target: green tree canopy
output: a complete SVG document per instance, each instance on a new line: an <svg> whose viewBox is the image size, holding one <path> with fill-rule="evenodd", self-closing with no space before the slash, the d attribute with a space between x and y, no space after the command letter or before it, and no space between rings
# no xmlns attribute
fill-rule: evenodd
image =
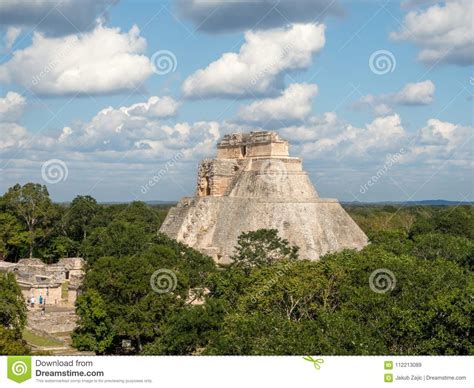
<svg viewBox="0 0 474 388"><path fill-rule="evenodd" d="M28 241L28 234L13 214L5 213L0 213L0 260L7 258L11 258L13 259L18 257L19 250L23 247L25 247Z"/></svg>
<svg viewBox="0 0 474 388"><path fill-rule="evenodd" d="M72 336L74 345L77 349L92 351L98 354L104 354L112 345L115 334L113 330L113 326L110 317L107 315L105 303L100 294L95 290L91 289L80 296L76 304L76 311L80 318L78 323L78 327L74 332Z"/></svg>
<svg viewBox="0 0 474 388"><path fill-rule="evenodd" d="M0 324L5 327L10 329L20 334L26 323L26 306L25 301L22 295L21 290L17 283L13 274L9 273L8 274L0 273Z"/></svg>
<svg viewBox="0 0 474 388"><path fill-rule="evenodd" d="M79 240L85 240L90 229L93 219L97 214L99 210L99 206L94 198L88 195L84 196L76 196L71 203L65 216L65 222L68 233L72 239Z"/></svg>
<svg viewBox="0 0 474 388"><path fill-rule="evenodd" d="M105 352L120 351L121 339L131 339L136 349L141 351L143 346L151 342L158 336L162 335L162 324L166 319L187 306L190 290L206 288L209 275L215 271L214 262L208 257L182 244L161 235L133 255L117 257L101 257L93 263L87 274L84 285L86 293L78 299L80 323L75 335L76 343L84 349L95 350L98 343L104 344L102 327L97 327L97 319L90 319L92 310L95 316L99 315L104 318L98 321L100 325L111 325L111 333L114 333L113 342L100 349ZM164 269L175 275L167 278L172 286L166 293L156 293L152 286L152 276L155 272ZM97 292L103 302L99 302L90 296L89 290Z"/></svg>
<svg viewBox="0 0 474 388"><path fill-rule="evenodd" d="M231 258L234 266L245 268L270 264L284 259L293 260L298 259L298 247L290 245L288 241L278 236L278 231L274 229L260 229L260 230L243 233L238 237L236 252Z"/></svg>
<svg viewBox="0 0 474 388"><path fill-rule="evenodd" d="M23 186L17 184L8 190L3 199L6 205L7 209L11 210L14 214L24 222L28 231L29 257L32 258L34 249L36 245L37 239L44 236L42 227L47 225L52 216L53 206L47 189L45 185L28 183Z"/></svg>
<svg viewBox="0 0 474 388"><path fill-rule="evenodd" d="M473 290L472 273L467 278L465 272L454 263L443 260L428 261L408 256L396 256L381 250L372 249L366 252L343 252L327 256L319 262L302 261L290 262L280 262L274 265L253 269L246 287L231 311L223 317L223 323L215 340L207 346L205 353L214 354L436 354L469 354L472 350L472 305L469 300ZM389 270L394 275L395 287L384 293L374 292L369 283L370 275L378 269Z"/></svg>
<svg viewBox="0 0 474 388"><path fill-rule="evenodd" d="M28 354L29 351L21 336L22 331L26 323L26 305L20 289L13 274L8 274L0 273L0 355Z"/></svg>

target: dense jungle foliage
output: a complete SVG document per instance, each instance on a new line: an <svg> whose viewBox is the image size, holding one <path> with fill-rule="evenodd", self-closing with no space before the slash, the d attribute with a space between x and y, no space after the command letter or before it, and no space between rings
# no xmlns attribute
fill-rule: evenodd
<svg viewBox="0 0 474 388"><path fill-rule="evenodd" d="M53 204L45 186L31 183L12 187L0 199L0 259L13 262L26 257L38 257L50 264L62 257L82 256L87 262L87 272L82 293L76 307L80 320L72 339L78 349L104 354L195 354L272 355L289 354L368 355L374 354L433 355L474 354L473 329L474 206L400 206L346 205L346 209L368 236L371 243L360 252L349 250L324 256L320 261L312 262L298 256L298 248L281 238L275 230L260 230L242 234L237 245L232 266L219 267L208 257L157 232L169 208L165 206L150 206L141 202L114 205L100 204L91 196L78 196L69 204ZM25 311L20 291L12 276L0 275L0 354L26 353L20 332L25 323ZM163 269L171 273L164 281L173 283L168 293L157 292L153 284L155 271ZM132 346L123 346L124 340L131 341Z"/></svg>

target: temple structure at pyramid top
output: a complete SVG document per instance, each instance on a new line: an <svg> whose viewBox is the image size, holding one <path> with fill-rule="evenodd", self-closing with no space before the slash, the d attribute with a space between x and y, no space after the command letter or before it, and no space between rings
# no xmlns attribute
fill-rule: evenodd
<svg viewBox="0 0 474 388"><path fill-rule="evenodd" d="M259 132L241 133L225 135L221 142L217 146L217 158L222 159L228 158L233 159L256 157L283 157L288 156L288 142L280 138L279 135L273 132L263 131Z"/></svg>
<svg viewBox="0 0 474 388"><path fill-rule="evenodd" d="M300 258L315 260L322 255L347 248L360 249L367 244L367 237L341 206L336 199L320 198L303 168L301 159L289 156L287 141L282 139L275 132L261 131L225 135L218 145L216 158L203 160L199 165L196 193L194 197L184 197L177 205L169 211L160 231L212 257L219 263L229 263L239 235L244 232L262 229L277 229L280 235L291 243L300 247Z"/></svg>

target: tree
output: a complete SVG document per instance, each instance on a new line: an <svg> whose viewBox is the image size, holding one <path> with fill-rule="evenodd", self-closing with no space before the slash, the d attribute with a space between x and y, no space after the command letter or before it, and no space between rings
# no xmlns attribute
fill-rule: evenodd
<svg viewBox="0 0 474 388"><path fill-rule="evenodd" d="M98 354L104 354L111 348L115 335L110 317L107 315L105 303L98 292L92 289L88 291L79 297L76 303L76 311L80 318L78 324L78 328L72 333L73 344L77 349L93 351Z"/></svg>
<svg viewBox="0 0 474 388"><path fill-rule="evenodd" d="M93 229L85 241L82 242L80 250L85 258L91 263L101 257L112 256L119 258L133 255L145 249L151 242L154 236L146 231L143 225L138 224L134 224L119 220L114 220L107 226Z"/></svg>
<svg viewBox="0 0 474 388"><path fill-rule="evenodd" d="M271 264L277 261L284 260L294 260L298 259L298 247L290 245L288 241L279 237L276 229L261 229L256 231L244 232L238 238L236 249L236 253L231 257L234 266L245 268L249 268L255 266L261 266Z"/></svg>
<svg viewBox="0 0 474 388"><path fill-rule="evenodd" d="M147 233L151 233L155 235L158 231L162 221L162 219L159 215L155 209L143 202L139 201L133 201L124 209L117 215L116 219L119 220L136 225L139 225L143 227Z"/></svg>
<svg viewBox="0 0 474 388"><path fill-rule="evenodd" d="M413 241L409 238L408 234L405 230L395 229L389 229L387 230L383 230L369 231L367 234L370 244L372 244L365 248L368 249L376 248L377 249L382 248L386 251L394 253L398 255L411 253L413 246Z"/></svg>
<svg viewBox="0 0 474 388"><path fill-rule="evenodd" d="M0 354L28 354L29 351L25 343L22 339L22 332L26 323L26 305L20 289L13 274L6 274L0 273Z"/></svg>
<svg viewBox="0 0 474 388"><path fill-rule="evenodd" d="M71 257L76 256L78 251L79 243L73 240L66 236L61 235L56 237L49 238L49 244L45 247L43 251L40 250L41 255L48 263L55 262L61 258L67 257Z"/></svg>
<svg viewBox="0 0 474 388"><path fill-rule="evenodd" d="M5 274L0 272L0 324L5 327L14 331L15 333L20 334L26 323L26 306L25 301L22 295L21 290L17 283L13 274L9 273Z"/></svg>
<svg viewBox="0 0 474 388"><path fill-rule="evenodd" d="M86 292L93 291L98 294L103 302L101 306L111 323L111 331L114 335L113 342L108 351L119 352L121 340L130 339L137 352L141 352L147 344L163 333L163 325L170 316L174 316L186 306L190 290L207 288L209 275L215 271L215 265L212 259L194 250L163 235L158 235L147 246L141 246L134 254L117 257L99 257L91 266L86 275L84 286ZM77 338L83 349L94 350L96 343L100 342L102 330L97 320L89 319L90 311L96 311L92 305L95 301L91 298L82 298L80 307L77 311L80 317ZM157 293L152 286L152 274L166 269L165 275L168 288L162 293ZM159 288L164 283L156 283Z"/></svg>
<svg viewBox="0 0 474 388"><path fill-rule="evenodd" d="M474 241L463 237L454 236L447 234L431 232L433 233L424 234L415 236L415 243L412 251L415 256L425 259L432 260L440 258L451 260L464 267L472 271L474 270Z"/></svg>
<svg viewBox="0 0 474 388"><path fill-rule="evenodd" d="M284 354L405 354L409 355L426 354L470 354L472 347L471 319L473 310L471 299L474 284L472 273L467 273L455 263L438 259L428 261L406 255L399 256L375 248L359 252L345 251L327 256L318 262L302 261L282 261L269 266L253 267L248 276L249 280L242 293L224 316L218 333L204 350L204 354L251 354L255 355ZM384 292L376 293L370 285L371 274L380 269L391 279L393 287L388 286ZM229 266L228 271L236 270Z"/></svg>
<svg viewBox="0 0 474 388"><path fill-rule="evenodd" d="M472 206L457 206L455 207L449 207L435 217L436 231L453 235L466 237L467 238L474 239L474 213L472 210Z"/></svg>
<svg viewBox="0 0 474 388"><path fill-rule="evenodd" d="M28 183L23 186L17 184L9 189L4 196L4 200L9 208L16 216L24 221L28 231L29 257L32 258L34 249L36 246L36 240L43 235L40 228L49 221L53 207L47 188L43 185L31 183Z"/></svg>
<svg viewBox="0 0 474 388"><path fill-rule="evenodd" d="M0 213L0 261L6 258L12 258L13 254L28 241L28 234L23 230L22 226L18 221L12 214L6 213Z"/></svg>
<svg viewBox="0 0 474 388"><path fill-rule="evenodd" d="M474 214L472 210L472 206L450 206L437 209L429 208L425 208L424 216L418 217L411 230L410 234L412 237L419 234L425 234L433 232L437 232L456 236L460 236L471 239L474 239Z"/></svg>
<svg viewBox="0 0 474 388"><path fill-rule="evenodd" d="M220 300L211 299L201 306L196 306L188 305L177 311L164 321L159 334L154 341L144 346L143 354L150 355L181 355L198 354L204 350L209 343L217 336L219 336L219 329L225 313L224 303Z"/></svg>
<svg viewBox="0 0 474 388"><path fill-rule="evenodd" d="M0 355L26 355L30 353L30 351L25 341L20 337L10 330L0 326Z"/></svg>
<svg viewBox="0 0 474 388"><path fill-rule="evenodd" d="M78 240L85 240L89 231L93 219L97 214L99 210L99 206L94 198L88 195L84 196L76 196L71 203L67 211L65 219L66 227L73 239Z"/></svg>

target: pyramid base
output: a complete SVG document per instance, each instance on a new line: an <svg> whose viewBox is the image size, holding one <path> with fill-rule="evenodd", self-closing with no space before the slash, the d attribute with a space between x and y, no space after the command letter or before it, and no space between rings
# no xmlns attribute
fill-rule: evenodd
<svg viewBox="0 0 474 388"><path fill-rule="evenodd" d="M183 198L178 205L170 210L159 231L210 256L218 263L226 264L231 262L230 257L234 254L238 237L241 233L261 229L277 229L280 236L300 248L299 255L302 259L317 260L326 253L339 251L345 249L362 249L368 242L365 234L345 211L337 200L319 198L289 201L285 198L270 198L218 197L203 197Z"/></svg>

